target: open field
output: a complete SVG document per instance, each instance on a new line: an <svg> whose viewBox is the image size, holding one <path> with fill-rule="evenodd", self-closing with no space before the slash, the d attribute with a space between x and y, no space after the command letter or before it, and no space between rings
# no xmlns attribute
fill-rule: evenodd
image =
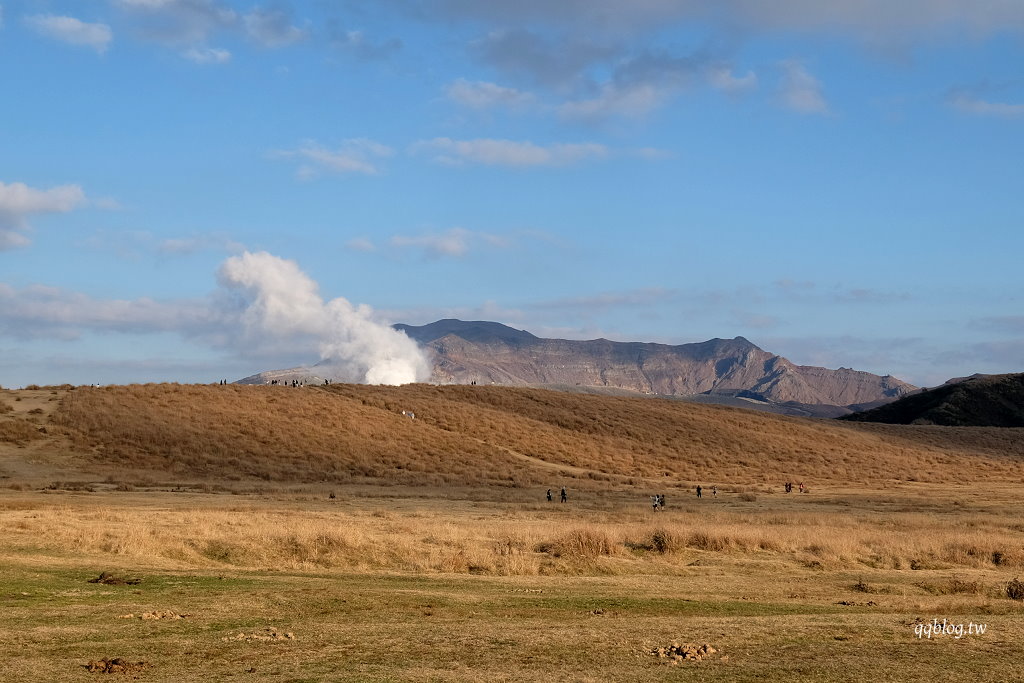
<svg viewBox="0 0 1024 683"><path fill-rule="evenodd" d="M123 387L0 392L7 409L0 417L0 668L8 681L95 681L87 662L118 657L147 665L122 676L154 681L205 680L333 681L338 680L806 680L1024 680L1024 588L1024 526L1020 431L839 425L708 406L477 387L337 387L329 391L266 387ZM649 653L674 642L712 645L711 657L677 664ZM933 620L964 627L962 635L922 636ZM781 492L786 477L811 482L808 494ZM697 481L720 490L697 501L690 487ZM651 493L667 494L666 510L651 510ZM88 583L105 571L130 583ZM569 502L557 503L557 486L568 486ZM985 634L967 633L968 624L984 624Z"/></svg>

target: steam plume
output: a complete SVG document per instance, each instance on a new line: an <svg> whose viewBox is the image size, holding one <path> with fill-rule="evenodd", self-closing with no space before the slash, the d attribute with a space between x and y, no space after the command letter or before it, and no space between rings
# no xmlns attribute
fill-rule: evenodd
<svg viewBox="0 0 1024 683"><path fill-rule="evenodd" d="M227 259L220 268L219 279L223 286L241 292L245 306L240 318L249 337L278 339L299 337L314 341L323 360L336 380L375 384L402 384L424 380L430 376L430 363L417 344L403 333L372 319L372 309L365 305L354 306L342 297L326 302L319 296L317 284L304 273L294 261L283 259L265 252L245 253Z"/></svg>

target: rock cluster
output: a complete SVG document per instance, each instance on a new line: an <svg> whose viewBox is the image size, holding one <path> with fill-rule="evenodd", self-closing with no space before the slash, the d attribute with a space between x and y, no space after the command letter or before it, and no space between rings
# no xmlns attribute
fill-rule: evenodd
<svg viewBox="0 0 1024 683"><path fill-rule="evenodd" d="M650 654L661 659L667 659L673 664L677 664L683 661L698 661L709 658L718 651L709 644L698 645L689 643L681 644L677 642L673 642L669 647L657 647L650 651Z"/></svg>
<svg viewBox="0 0 1024 683"><path fill-rule="evenodd" d="M241 632L235 635L222 638L223 641L243 641L247 642L260 641L278 641L295 640L293 632L279 633L276 628L271 627L267 627L259 631L248 633Z"/></svg>

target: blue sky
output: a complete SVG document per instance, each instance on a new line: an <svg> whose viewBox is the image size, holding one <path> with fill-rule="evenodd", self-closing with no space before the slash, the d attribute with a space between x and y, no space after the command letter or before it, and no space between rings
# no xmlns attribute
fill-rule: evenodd
<svg viewBox="0 0 1024 683"><path fill-rule="evenodd" d="M375 320L421 324L443 317L495 320L545 336L680 343L740 335L799 364L853 367L929 386L963 374L1024 371L1024 30L1024 4L1002 0L811 1L697 0L489 0L319 0L259 3L212 0L0 0L0 78L5 96L0 112L0 384L218 380L316 360L316 347L237 333L245 303L224 281L222 263L248 250L296 262L323 297L372 306Z"/></svg>

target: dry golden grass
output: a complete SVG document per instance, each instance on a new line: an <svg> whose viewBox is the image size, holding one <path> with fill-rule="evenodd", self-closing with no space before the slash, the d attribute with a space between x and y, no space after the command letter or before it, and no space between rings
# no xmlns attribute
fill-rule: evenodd
<svg viewBox="0 0 1024 683"><path fill-rule="evenodd" d="M876 679L878 671L899 670L899 681L1019 680L1024 674L1024 603L1014 578L1024 573L1024 539L1020 485L992 482L983 487L952 484L890 483L875 490L817 487L813 494L786 494L758 488L756 499L722 489L718 497L668 496L666 511L653 512L639 490L570 490L570 503L544 502L542 488L484 487L453 492L449 488L316 484L256 493L132 491L93 481L84 490L0 490L0 576L0 660L10 681L86 681L85 663L105 657L147 662L145 680L408 680L527 681L794 680L827 682ZM724 658L672 667L648 654L675 641L710 642ZM921 641L914 625L934 619L987 624L988 635ZM123 586L88 583L104 570L141 583ZM121 618L152 612L188 614L184 619L154 621ZM263 642L255 637L276 630L296 638Z"/></svg>
<svg viewBox="0 0 1024 683"><path fill-rule="evenodd" d="M275 481L384 482L419 485L524 487L574 479L577 487L602 488L628 486L757 485L787 481L874 484L890 481L977 482L1024 478L1024 430L865 425L786 417L726 407L653 399L612 397L504 387L410 385L402 387L335 385L325 387L137 385L66 391L52 419L93 462L127 470L153 470L193 476ZM415 421L402 416L402 409L416 412Z"/></svg>
<svg viewBox="0 0 1024 683"><path fill-rule="evenodd" d="M215 567L492 574L497 575L674 573L685 569L695 558L712 555L830 569L1020 571L1024 566L1024 526L1017 521L1011 492L1003 489L991 502L936 498L936 489L898 491L890 497L825 493L814 500L778 494L751 506L732 493L698 503L694 500L654 514L637 495L597 494L584 503L478 502L404 497L345 497L332 501L324 496L284 495L277 502L258 496L159 494L157 505L152 494L13 494L0 502L0 523L8 532L1 549L12 557L29 552L55 557L69 554L176 569Z"/></svg>

